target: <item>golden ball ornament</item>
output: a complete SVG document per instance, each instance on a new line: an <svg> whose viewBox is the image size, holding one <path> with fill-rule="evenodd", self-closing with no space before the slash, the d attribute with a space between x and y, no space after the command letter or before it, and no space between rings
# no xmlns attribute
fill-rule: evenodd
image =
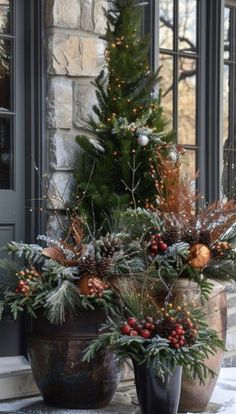
<svg viewBox="0 0 236 414"><path fill-rule="evenodd" d="M200 243L197 243L190 248L190 252L188 260L189 264L193 267L198 269L202 268L208 264L211 258L211 252L209 248L205 245Z"/></svg>

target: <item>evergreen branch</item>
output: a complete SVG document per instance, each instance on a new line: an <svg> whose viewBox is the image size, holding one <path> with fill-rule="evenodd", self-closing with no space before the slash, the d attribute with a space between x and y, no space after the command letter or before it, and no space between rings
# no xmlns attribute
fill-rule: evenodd
<svg viewBox="0 0 236 414"><path fill-rule="evenodd" d="M76 310L78 306L79 299L79 295L78 290L75 285L68 281L64 281L61 285L50 292L47 297L45 306L46 314L50 322L54 324L57 324L65 322L66 312L69 314L75 314Z"/></svg>

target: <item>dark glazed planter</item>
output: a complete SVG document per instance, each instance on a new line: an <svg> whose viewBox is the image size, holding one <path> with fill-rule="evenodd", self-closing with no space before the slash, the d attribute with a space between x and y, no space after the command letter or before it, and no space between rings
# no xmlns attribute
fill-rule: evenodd
<svg viewBox="0 0 236 414"><path fill-rule="evenodd" d="M92 340L97 337L99 328L104 320L104 316L103 312L91 311L86 311L79 314L77 318L71 319L62 325L52 325L44 318L40 317L34 321L33 331L29 338L29 356L34 378L46 404L53 406L65 408L84 409L93 409L102 408L106 406L111 402L119 382L120 374L120 370L119 363L115 355L109 352L97 355L90 363L86 363L82 362L84 351Z"/></svg>
<svg viewBox="0 0 236 414"><path fill-rule="evenodd" d="M154 369L146 367L146 364L139 365L134 361L133 361L135 376L135 380L139 404L142 414L177 414L179 402L180 394L182 371L182 367L178 367L172 376L171 375L167 375L164 382L157 375Z"/></svg>

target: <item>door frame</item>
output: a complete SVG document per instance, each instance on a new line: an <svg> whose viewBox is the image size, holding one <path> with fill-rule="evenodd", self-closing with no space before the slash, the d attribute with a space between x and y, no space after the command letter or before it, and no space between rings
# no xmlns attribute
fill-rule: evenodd
<svg viewBox="0 0 236 414"><path fill-rule="evenodd" d="M25 99L25 208L25 242L34 242L37 234L44 231L45 227L45 218L42 214L41 209L42 190L41 179L46 168L47 153L46 138L45 108L46 96L46 69L44 47L44 0L24 0L24 43ZM1 358L0 383L0 400L16 398L38 394L38 390L34 382L30 366L27 357L27 345L26 332L31 320L26 317L23 325L22 334L22 351L24 355L20 355L16 357L7 357ZM17 49L15 53L20 53Z"/></svg>

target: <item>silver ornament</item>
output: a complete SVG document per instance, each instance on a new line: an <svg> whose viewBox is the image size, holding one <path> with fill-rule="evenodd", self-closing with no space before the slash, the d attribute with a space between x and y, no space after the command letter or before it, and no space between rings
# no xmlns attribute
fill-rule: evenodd
<svg viewBox="0 0 236 414"><path fill-rule="evenodd" d="M139 145L144 147L145 146L149 143L149 137L146 135L143 134L138 136L138 140L137 141Z"/></svg>

